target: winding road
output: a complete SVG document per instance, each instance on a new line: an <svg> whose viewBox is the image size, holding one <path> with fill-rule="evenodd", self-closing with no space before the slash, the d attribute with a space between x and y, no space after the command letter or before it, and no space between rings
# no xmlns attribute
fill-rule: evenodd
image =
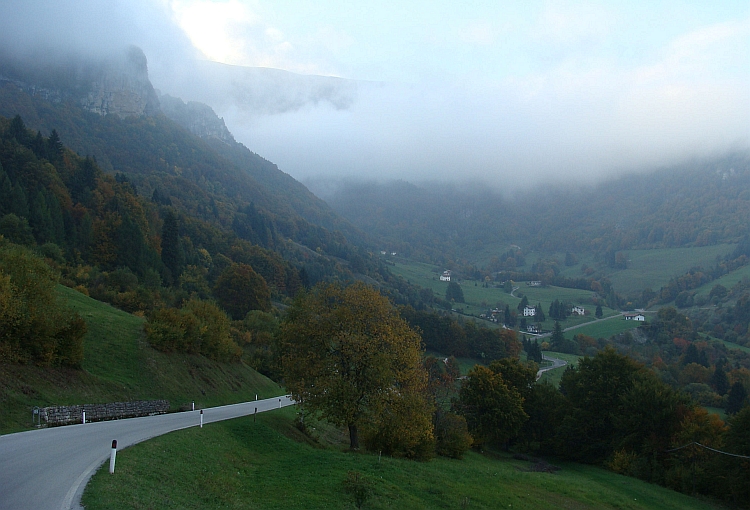
<svg viewBox="0 0 750 510"><path fill-rule="evenodd" d="M539 369L536 376L536 380L539 380L543 373L555 369L560 368L567 365L566 361L561 359L555 358L550 357L543 353L542 356L543 360L547 361L551 361L553 364L550 366Z"/></svg>
<svg viewBox="0 0 750 510"><path fill-rule="evenodd" d="M86 483L97 469L110 458L112 440L117 440L118 450L169 432L200 425L200 410L186 412L41 429L0 436L0 509L17 510L61 510L80 509L80 498ZM263 412L295 404L287 395L268 399L205 409L202 416L204 424L251 415L256 412Z"/></svg>

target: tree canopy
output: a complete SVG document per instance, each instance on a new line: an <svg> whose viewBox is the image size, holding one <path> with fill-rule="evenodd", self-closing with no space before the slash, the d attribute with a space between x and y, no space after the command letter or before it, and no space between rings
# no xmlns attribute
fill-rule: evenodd
<svg viewBox="0 0 750 510"><path fill-rule="evenodd" d="M310 292L298 295L281 326L279 348L285 383L292 396L305 410L319 413L330 422L349 428L351 449L359 448L359 430L365 426L369 428L367 434L374 444L384 445L410 456L417 456L434 441L426 393L427 373L421 364L422 348L420 337L398 314L387 299L366 285L359 283L345 288L334 284L320 285Z"/></svg>

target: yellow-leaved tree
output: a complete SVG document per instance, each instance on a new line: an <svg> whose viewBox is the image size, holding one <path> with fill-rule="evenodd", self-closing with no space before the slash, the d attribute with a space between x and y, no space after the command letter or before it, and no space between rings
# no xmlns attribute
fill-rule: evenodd
<svg viewBox="0 0 750 510"><path fill-rule="evenodd" d="M286 385L292 396L306 411L315 412L336 425L348 427L351 449L359 449L359 430L363 429L366 447L386 453L416 458L428 458L435 447L431 415L433 410L426 391L427 374L421 362L422 352L421 338L399 315L388 300L373 288L358 283L347 287L331 284L322 285L297 297L282 324L279 339L280 356Z"/></svg>

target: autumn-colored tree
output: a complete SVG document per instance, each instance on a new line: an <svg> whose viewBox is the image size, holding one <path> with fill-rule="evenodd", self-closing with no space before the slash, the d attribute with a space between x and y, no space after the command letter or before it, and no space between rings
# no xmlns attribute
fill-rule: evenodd
<svg viewBox="0 0 750 510"><path fill-rule="evenodd" d="M145 330L150 344L156 349L167 353L178 352L193 354L200 354L216 361L232 361L238 359L241 354L241 350L232 339L230 332L230 322L228 316L213 303L192 298L182 309L170 308L165 308L154 311L145 326Z"/></svg>
<svg viewBox="0 0 750 510"><path fill-rule="evenodd" d="M363 284L357 284L344 288L338 285L329 284L316 287L311 292L298 295L281 326L279 349L286 385L295 400L307 410L318 413L334 424L348 427L351 449L359 448L359 429L371 423L366 432L369 443L398 447L405 454L416 453L432 441L431 408L426 402L427 374L421 363L422 348L420 337L398 314L389 301L375 290ZM405 435L406 444L396 445L394 434Z"/></svg>
<svg viewBox="0 0 750 510"><path fill-rule="evenodd" d="M86 323L74 312L62 306L58 301L55 291L57 276L45 262L23 247L11 245L0 249L0 360L8 362L53 365L79 366L83 359L83 337L86 331Z"/></svg>
<svg viewBox="0 0 750 510"><path fill-rule="evenodd" d="M220 304L231 316L235 320L242 320L249 311L254 310L269 311L271 307L270 302L270 291L263 277L256 273L250 265L239 263L241 264L233 264L223 271L219 277L214 287L214 294Z"/></svg>

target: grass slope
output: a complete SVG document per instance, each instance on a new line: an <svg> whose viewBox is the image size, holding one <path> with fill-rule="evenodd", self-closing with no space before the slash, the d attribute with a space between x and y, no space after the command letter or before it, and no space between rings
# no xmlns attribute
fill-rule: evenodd
<svg viewBox="0 0 750 510"><path fill-rule="evenodd" d="M269 397L283 392L276 384L241 363L227 364L217 363L202 357L161 353L150 348L143 338L143 319L126 313L63 286L58 286L59 295L86 320L89 329L84 342L84 361L82 370L0 364L0 406L5 414L0 424L0 433L9 433L26 429L32 426L32 410L33 406L65 405L148 399L168 399L173 409L194 401L197 407L206 407L255 399L256 392L260 397Z"/></svg>
<svg viewBox="0 0 750 510"><path fill-rule="evenodd" d="M374 484L374 495L362 507L369 509L401 508L416 509L459 508L478 509L512 508L517 509L560 508L593 509L708 509L720 507L653 485L588 466L563 463L561 471L554 474L525 471L529 464L506 456L468 452L463 461L441 458L421 463L366 454L354 454L310 444L291 424L294 410L286 409L258 416L257 422L244 418L171 433L125 450L118 455L116 473L110 476L106 465L93 477L83 496L83 503L87 509L173 508L190 509L220 508L265 509L354 509L353 501L342 491L342 481L350 470L359 471Z"/></svg>
<svg viewBox="0 0 750 510"><path fill-rule="evenodd" d="M615 271L607 275L618 293L629 294L648 288L656 291L664 285L668 283L671 278L682 275L692 268L698 266L708 268L715 264L717 257L722 257L733 251L736 245L723 244L711 246L627 251L628 263L627 269Z"/></svg>

